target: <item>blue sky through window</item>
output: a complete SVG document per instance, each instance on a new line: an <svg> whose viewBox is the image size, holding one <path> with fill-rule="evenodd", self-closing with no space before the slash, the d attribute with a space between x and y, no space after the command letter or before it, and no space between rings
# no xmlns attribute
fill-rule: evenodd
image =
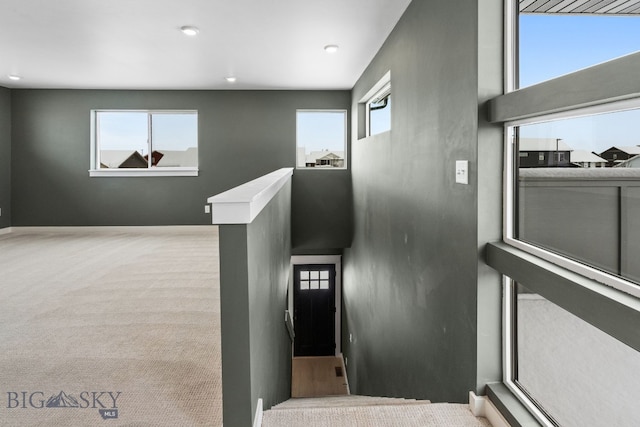
<svg viewBox="0 0 640 427"><path fill-rule="evenodd" d="M524 87L610 60L631 53L640 51L640 17L624 16L560 15L556 14L521 14L520 19L520 87Z"/></svg>
<svg viewBox="0 0 640 427"><path fill-rule="evenodd" d="M139 111L99 111L99 133L101 150L128 150L137 151L143 155L148 154L148 113ZM183 151L193 147L197 147L197 114L193 113L184 114L173 112L169 113L153 113L153 150L168 150Z"/></svg>
<svg viewBox="0 0 640 427"><path fill-rule="evenodd" d="M327 150L332 151L345 151L345 134L346 111L298 111L297 116L297 146L301 148L304 147L306 152Z"/></svg>
<svg viewBox="0 0 640 427"><path fill-rule="evenodd" d="M522 14L519 21L520 29L519 39L520 47L519 69L520 87L525 87L635 52L640 51L640 17L630 16L573 15L545 14ZM640 145L640 109L622 112L551 122L521 127L521 136L535 138L560 138L572 148L599 153L615 145L622 146Z"/></svg>

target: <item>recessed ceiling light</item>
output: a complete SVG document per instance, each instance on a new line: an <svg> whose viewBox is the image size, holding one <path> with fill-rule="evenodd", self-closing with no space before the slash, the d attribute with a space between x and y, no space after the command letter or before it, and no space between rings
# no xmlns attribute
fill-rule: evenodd
<svg viewBox="0 0 640 427"><path fill-rule="evenodd" d="M326 45L324 48L324 50L328 53L333 53L337 52L339 47L336 45Z"/></svg>
<svg viewBox="0 0 640 427"><path fill-rule="evenodd" d="M194 36L198 35L199 31L200 30L196 27L192 26L183 26L180 28L183 33L188 36Z"/></svg>
<svg viewBox="0 0 640 427"><path fill-rule="evenodd" d="M17 75L10 75L8 76L10 80L12 80L17 81L21 79L21 77Z"/></svg>
<svg viewBox="0 0 640 427"><path fill-rule="evenodd" d="M230 77L225 77L225 80L229 83L233 83L237 81L236 77L232 76L228 76Z"/></svg>

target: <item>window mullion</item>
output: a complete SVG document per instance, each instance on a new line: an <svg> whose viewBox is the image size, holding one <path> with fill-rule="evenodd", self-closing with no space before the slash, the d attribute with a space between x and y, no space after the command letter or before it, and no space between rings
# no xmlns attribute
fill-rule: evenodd
<svg viewBox="0 0 640 427"><path fill-rule="evenodd" d="M147 167L150 168L152 167L153 159L152 152L153 154L152 143L153 134L152 127L152 113L148 113L148 129L147 148L148 152Z"/></svg>
<svg viewBox="0 0 640 427"><path fill-rule="evenodd" d="M96 142L94 150L95 150L94 157L94 163L93 168L98 169L101 167L101 159L100 155L101 145L101 141L99 129L100 129L100 114L97 112L94 113L95 126L94 133L95 131L94 137Z"/></svg>

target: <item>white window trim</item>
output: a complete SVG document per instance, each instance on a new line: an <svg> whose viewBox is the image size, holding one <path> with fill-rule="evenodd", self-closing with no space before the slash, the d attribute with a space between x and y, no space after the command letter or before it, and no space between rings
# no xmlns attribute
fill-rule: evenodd
<svg viewBox="0 0 640 427"><path fill-rule="evenodd" d="M348 110L344 109L296 109L296 130L295 151L296 155L295 162L295 170L310 170L317 171L321 170L325 171L338 170L344 170L348 169L348 131L347 127L348 123ZM306 113L318 112L319 113L325 112L327 113L336 112L344 113L344 167L314 167L298 166L298 161L297 157L298 153L298 141L297 137L298 133L298 128L297 115L299 112Z"/></svg>
<svg viewBox="0 0 640 427"><path fill-rule="evenodd" d="M563 118L572 118L605 113L617 112L640 108L640 98L636 98L617 102L606 103L548 115L544 115L505 123L504 187L504 220L503 239L506 243L581 275L599 282L616 289L640 298L640 286L620 277L589 266L569 258L516 239L514 235L515 225L515 202L514 198L516 171L513 162L515 151L513 135L513 127L528 124L540 123Z"/></svg>
<svg viewBox="0 0 640 427"><path fill-rule="evenodd" d="M175 114L198 114L198 110L169 110L147 109L91 109L90 126L91 131L90 142L90 167L88 171L90 177L178 177L182 176L187 177L199 176L199 167L158 167L152 166L148 168L140 168L102 169L97 166L99 163L97 146L99 142L97 133L98 127L97 113L102 112L142 112L150 114L156 113ZM199 134L198 136L198 148L199 146Z"/></svg>
<svg viewBox="0 0 640 427"><path fill-rule="evenodd" d="M199 172L199 168L181 168L173 167L159 168L154 167L147 169L138 169L134 168L128 169L90 169L89 172L90 177L163 177L198 176Z"/></svg>
<svg viewBox="0 0 640 427"><path fill-rule="evenodd" d="M515 323L513 318L514 308L514 303L513 299L515 283L508 276L503 276L503 338L503 382L505 385L544 427L556 427L547 417L529 398L517 385L513 379L515 374L513 370L514 364L513 356L515 352L513 337L513 327Z"/></svg>
<svg viewBox="0 0 640 427"><path fill-rule="evenodd" d="M503 164L503 242L581 275L640 298L640 286L621 278L521 241L514 239L515 209L515 188L517 173L514 162L515 156L514 132L512 127L564 118L576 117L636 108L640 107L640 98L612 103L603 103L547 115L542 115L505 123L504 142L505 146ZM546 416L520 388L514 381L514 354L513 329L515 322L513 315L514 281L503 275L503 383L544 427L554 427L553 423ZM505 45L504 58L505 70L504 89L506 93L517 90L518 62L518 0L505 0Z"/></svg>
<svg viewBox="0 0 640 427"><path fill-rule="evenodd" d="M391 90L391 73L390 70L361 98L362 99L358 102L365 105L365 138L372 136L370 130L370 104L376 99L380 97L387 92L390 94ZM380 133L390 132L389 131L382 132Z"/></svg>

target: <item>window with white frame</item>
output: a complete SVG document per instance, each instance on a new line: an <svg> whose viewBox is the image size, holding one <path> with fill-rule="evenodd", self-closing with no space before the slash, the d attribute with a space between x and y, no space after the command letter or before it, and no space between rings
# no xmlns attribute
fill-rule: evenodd
<svg viewBox="0 0 640 427"><path fill-rule="evenodd" d="M367 111L368 135L374 135L391 130L391 83L389 82L367 102Z"/></svg>
<svg viewBox="0 0 640 427"><path fill-rule="evenodd" d="M347 121L347 110L297 110L296 117L296 167L300 169L311 168L318 170L344 169L347 165L346 161Z"/></svg>
<svg viewBox="0 0 640 427"><path fill-rule="evenodd" d="M516 110L524 104L527 114L505 113L505 128L505 208L504 241L513 248L527 253L522 257L552 277L562 277L549 282L563 289L553 289L538 276L527 276L529 289L505 276L504 320L504 383L544 426L633 425L640 417L631 398L638 386L625 381L628 370L640 365L637 343L625 336L628 321L624 315L607 317L606 321L590 314L598 311L597 301L606 306L631 298L629 305L633 311L640 296L640 271L636 261L640 256L640 172L632 159L640 153L640 99L635 91L621 93L604 84L594 92L590 69L556 79L561 76L638 49L639 16L640 2L581 1L575 2L539 2L506 0L507 15L506 36L506 93L547 80L547 84L499 97L510 101L503 103ZM561 112L538 101L555 96L547 89L561 84L567 93L597 93L600 100L563 105ZM622 88L619 76L634 76L638 73L629 58L621 58L598 66L598 72L609 76ZM620 44L602 41L611 36L623 39ZM524 262L515 260L512 272L524 268ZM603 378L597 389L592 388L594 378ZM617 26L626 32L598 30ZM587 292L598 296L591 300L584 297ZM617 364L611 370L603 369L603 365ZM585 382L584 372L591 373ZM566 301L577 301L573 307Z"/></svg>
<svg viewBox="0 0 640 427"><path fill-rule="evenodd" d="M367 137L387 132L391 130L391 100L392 96L391 87L391 74L389 70L360 100L359 103L361 107L359 109L359 114L364 114L364 119L360 124L358 130L359 138Z"/></svg>
<svg viewBox="0 0 640 427"><path fill-rule="evenodd" d="M533 162L521 156L515 170L514 198L517 202L513 238L571 259L598 270L640 283L640 265L633 260L640 259L640 214L640 167L633 160L640 152L640 108L547 121L542 117L535 123L519 124L513 133L516 137L514 149L520 151L543 150L542 162ZM624 160L609 155L613 149L625 153ZM597 168L596 163L606 167ZM614 103L606 108L614 108Z"/></svg>
<svg viewBox="0 0 640 427"><path fill-rule="evenodd" d="M143 176L156 175L195 176L198 171L198 112L190 110L171 111L163 110L126 111L120 110L93 110L92 115L92 141L91 176Z"/></svg>

